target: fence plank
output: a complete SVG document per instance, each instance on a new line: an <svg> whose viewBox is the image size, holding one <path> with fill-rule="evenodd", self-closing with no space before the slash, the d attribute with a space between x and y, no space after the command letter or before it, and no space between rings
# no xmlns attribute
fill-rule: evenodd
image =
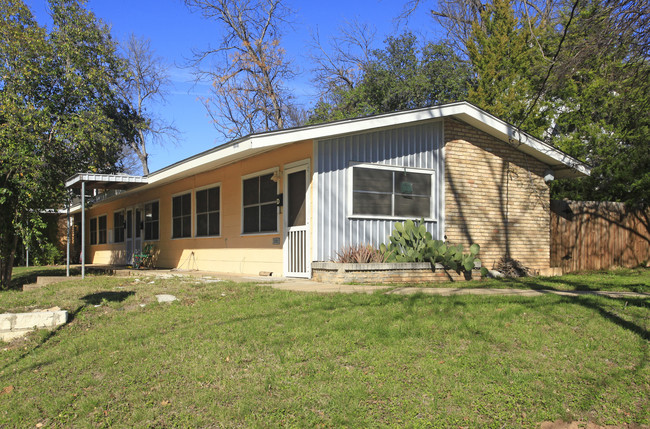
<svg viewBox="0 0 650 429"><path fill-rule="evenodd" d="M551 204L551 267L560 267L566 272L585 270L607 269L614 267L633 267L650 261L650 208L645 210L630 210L622 203L561 201L553 200Z"/></svg>

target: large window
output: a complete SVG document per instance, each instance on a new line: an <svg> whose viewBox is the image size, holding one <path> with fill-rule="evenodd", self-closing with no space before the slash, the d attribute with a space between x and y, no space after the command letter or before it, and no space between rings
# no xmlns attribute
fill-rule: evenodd
<svg viewBox="0 0 650 429"><path fill-rule="evenodd" d="M114 243L120 243L124 242L125 234L125 216L123 211L119 211L114 213L114 221L113 226L114 230L113 235L114 233Z"/></svg>
<svg viewBox="0 0 650 429"><path fill-rule="evenodd" d="M271 180L273 173L263 175L246 179L243 182L243 233L249 233L272 232L277 232L277 183Z"/></svg>
<svg viewBox="0 0 650 429"><path fill-rule="evenodd" d="M365 215L385 217L417 217L432 218L431 200L433 178L432 173L415 171L411 169L362 166L352 166L352 215Z"/></svg>
<svg viewBox="0 0 650 429"><path fill-rule="evenodd" d="M98 225L97 244L106 244L107 242L107 217L108 216L105 215L97 217L97 221Z"/></svg>
<svg viewBox="0 0 650 429"><path fill-rule="evenodd" d="M217 186L200 190L195 192L196 210L196 236L202 237L209 236L218 236L220 233L220 187Z"/></svg>
<svg viewBox="0 0 650 429"><path fill-rule="evenodd" d="M90 244L93 245L97 244L97 218L93 218L91 219L90 220L90 235L89 240L90 238Z"/></svg>
<svg viewBox="0 0 650 429"><path fill-rule="evenodd" d="M180 195L172 198L172 238L178 238L191 237L191 193Z"/></svg>
<svg viewBox="0 0 650 429"><path fill-rule="evenodd" d="M160 202L156 201L145 204L144 209L145 214L144 219L144 240L159 240L159 203Z"/></svg>

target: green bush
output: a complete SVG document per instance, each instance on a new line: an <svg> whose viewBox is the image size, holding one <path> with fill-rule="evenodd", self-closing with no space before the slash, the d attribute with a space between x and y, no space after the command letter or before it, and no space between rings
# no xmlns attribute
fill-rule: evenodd
<svg viewBox="0 0 650 429"><path fill-rule="evenodd" d="M481 264L477 256L481 247L477 244L472 244L469 249L469 253L463 253L463 245L452 245L439 240L434 240L428 231L427 233L423 218L416 223L411 220L400 223L395 223L395 228L389 239L389 243L381 245L380 250L384 255L387 262L429 262L435 267L436 263L441 264L444 268L453 270L469 272L476 266Z"/></svg>
<svg viewBox="0 0 650 429"><path fill-rule="evenodd" d="M34 265L54 265L59 263L63 260L63 256L61 251L53 244L49 242L45 242L37 248L33 250Z"/></svg>

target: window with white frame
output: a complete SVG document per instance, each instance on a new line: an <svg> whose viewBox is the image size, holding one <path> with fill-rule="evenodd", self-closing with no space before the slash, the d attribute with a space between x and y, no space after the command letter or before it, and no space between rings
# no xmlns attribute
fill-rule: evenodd
<svg viewBox="0 0 650 429"><path fill-rule="evenodd" d="M277 183L272 180L273 173L269 173L258 176L249 178L243 180L243 233L277 232Z"/></svg>
<svg viewBox="0 0 650 429"><path fill-rule="evenodd" d="M106 244L107 242L107 217L106 215L102 215L97 218L98 229L97 240L97 244Z"/></svg>
<svg viewBox="0 0 650 429"><path fill-rule="evenodd" d="M97 244L97 218L93 218L91 219L90 220L89 235L90 244L93 245Z"/></svg>
<svg viewBox="0 0 650 429"><path fill-rule="evenodd" d="M172 238L180 238L191 237L191 193L190 193L172 197Z"/></svg>
<svg viewBox="0 0 650 429"><path fill-rule="evenodd" d="M155 202L146 203L144 207L144 240L159 240L159 201L153 201Z"/></svg>
<svg viewBox="0 0 650 429"><path fill-rule="evenodd" d="M113 241L116 243L120 243L124 242L125 236L125 218L124 211L114 212L113 233Z"/></svg>
<svg viewBox="0 0 650 429"><path fill-rule="evenodd" d="M195 195L196 215L196 236L200 237L213 236L219 236L220 232L220 186L216 186L196 191Z"/></svg>
<svg viewBox="0 0 650 429"><path fill-rule="evenodd" d="M369 216L411 218L433 218L432 207L433 173L401 167L396 167L361 165L353 165L352 170L352 184L351 188L352 198L352 215Z"/></svg>

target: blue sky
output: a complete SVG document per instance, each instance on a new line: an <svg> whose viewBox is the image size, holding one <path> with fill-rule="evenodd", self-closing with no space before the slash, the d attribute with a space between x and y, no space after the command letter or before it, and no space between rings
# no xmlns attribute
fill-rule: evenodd
<svg viewBox="0 0 650 429"><path fill-rule="evenodd" d="M216 131L200 99L208 92L209 82L195 84L190 69L185 68L193 50L201 50L210 44L215 45L219 42L220 28L216 22L206 20L198 13L190 11L181 0L88 0L86 7L94 12L96 16L111 25L113 36L120 41L126 40L131 33L150 40L155 53L168 63L172 86L168 89L167 104L153 106L152 110L165 121L172 122L181 133L179 141L175 144L148 147L150 171L154 171L185 158L226 142L222 135ZM356 19L360 22L372 24L376 28L378 48L387 36L400 33L407 28L433 41L444 38L444 33L428 13L435 3L425 1L407 24L394 21L401 12L405 1L385 0L353 0L307 1L289 0L287 5L295 11L293 28L288 28L282 42L289 56L302 72L289 86L300 103L307 108L314 104L316 95L310 81L310 62L308 57L311 34L317 29L323 41L334 35L344 22ZM47 25L48 20L46 0L25 0L40 23Z"/></svg>

